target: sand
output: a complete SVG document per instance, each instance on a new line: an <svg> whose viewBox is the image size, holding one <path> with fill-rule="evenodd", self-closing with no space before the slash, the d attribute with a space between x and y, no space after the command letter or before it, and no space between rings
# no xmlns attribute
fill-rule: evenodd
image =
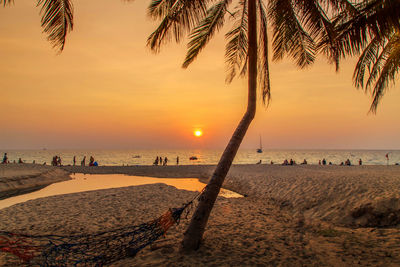
<svg viewBox="0 0 400 267"><path fill-rule="evenodd" d="M49 184L66 180L71 179L68 172L56 167L50 166L46 166L35 164L0 164L0 200L5 198L38 190L49 185Z"/></svg>
<svg viewBox="0 0 400 267"><path fill-rule="evenodd" d="M219 197L210 218L203 245L198 251L186 255L179 252L179 245L188 220L183 219L180 225L172 228L166 237L140 252L135 258L129 258L116 262L113 266L301 266L400 266L400 166L297 166L242 165L233 166L223 187L248 195L243 198L228 198ZM122 226L145 222L157 217L171 207L177 207L194 196L194 192L181 190L162 184L102 190L37 199L22 203L0 210L0 230L4 230L37 234L51 233L58 234L93 233ZM167 177L166 173L179 177L199 177L205 179L212 171L215 166L148 166L144 167L67 167L67 170L91 173L123 173L138 175ZM9 265L18 264L12 256L0 253L0 263Z"/></svg>

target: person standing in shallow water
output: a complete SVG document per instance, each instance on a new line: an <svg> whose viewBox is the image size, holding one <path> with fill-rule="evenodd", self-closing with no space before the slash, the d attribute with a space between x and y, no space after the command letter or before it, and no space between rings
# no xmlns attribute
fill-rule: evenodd
<svg viewBox="0 0 400 267"><path fill-rule="evenodd" d="M360 167L362 164L362 159L360 157L359 162Z"/></svg>
<svg viewBox="0 0 400 267"><path fill-rule="evenodd" d="M179 165L179 156L177 156L176 160L176 164Z"/></svg>
<svg viewBox="0 0 400 267"><path fill-rule="evenodd" d="M73 166L77 165L76 164L76 156L74 156L73 159Z"/></svg>

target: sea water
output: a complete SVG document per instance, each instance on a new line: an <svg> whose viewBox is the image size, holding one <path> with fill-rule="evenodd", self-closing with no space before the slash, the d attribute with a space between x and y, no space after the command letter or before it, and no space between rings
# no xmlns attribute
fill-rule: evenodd
<svg viewBox="0 0 400 267"><path fill-rule="evenodd" d="M168 158L168 165L176 165L178 156L180 165L211 164L217 164L223 151L221 150L0 150L0 158L7 151L10 162L16 161L20 158L26 163L31 163L34 161L38 164L51 164L52 158L56 155L61 157L63 165L72 165L74 155L76 158L76 163L78 166L85 155L86 157L86 165L89 161L90 156L93 156L100 166L143 165L152 165L157 157ZM264 150L263 153L257 153L256 150L247 150L243 149L238 151L233 164L253 164L257 163L261 160L261 164L270 164L272 160L276 164L282 163L285 159L289 160L292 159L300 164L305 158L310 164L318 164L319 160L325 159L333 164L339 164L349 159L353 164L357 164L360 158L365 165L382 165L400 163L400 150ZM196 157L196 160L190 160L191 157Z"/></svg>

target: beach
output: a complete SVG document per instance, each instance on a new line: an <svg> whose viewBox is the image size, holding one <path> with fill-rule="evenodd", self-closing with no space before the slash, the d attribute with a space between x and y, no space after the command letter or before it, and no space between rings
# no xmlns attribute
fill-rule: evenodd
<svg viewBox="0 0 400 267"><path fill-rule="evenodd" d="M292 166L270 165L233 165L224 183L226 188L246 196L241 198L227 198L219 197L211 214L204 238L204 243L198 251L183 255L179 250L181 240L189 219L182 218L180 224L171 228L167 235L141 251L134 257L115 262L112 266L153 266L157 265L182 266L335 266L400 266L400 166L336 166L300 165ZM58 234L62 235L92 233L147 222L158 217L170 208L180 207L195 196L196 192L181 190L162 184L147 185L100 190L36 199L0 210L0 230L34 234ZM197 178L206 182L215 167L211 165L188 166L132 166L92 167L70 166L50 169L73 173L117 173L140 176L172 178ZM12 266L17 264L15 257L1 252L0 264ZM30 175L28 170L23 175Z"/></svg>
<svg viewBox="0 0 400 267"><path fill-rule="evenodd" d="M59 168L35 164L0 164L0 200L6 198L38 190L53 183L63 181L70 179L69 173Z"/></svg>

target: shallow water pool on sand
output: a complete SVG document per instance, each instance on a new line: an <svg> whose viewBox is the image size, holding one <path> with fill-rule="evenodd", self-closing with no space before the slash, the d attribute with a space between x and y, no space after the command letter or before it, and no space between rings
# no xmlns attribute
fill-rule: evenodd
<svg viewBox="0 0 400 267"><path fill-rule="evenodd" d="M191 178L159 178L136 176L131 176L120 174L74 174L70 176L74 179L66 181L52 184L40 190L26 194L21 195L5 199L0 201L0 209L19 203L34 199L56 195L73 193L96 190L103 189L115 188L148 184L162 183L176 187L178 189L182 189L192 191L200 191L206 186L197 179ZM242 197L242 195L225 189L221 189L220 196L231 198Z"/></svg>

